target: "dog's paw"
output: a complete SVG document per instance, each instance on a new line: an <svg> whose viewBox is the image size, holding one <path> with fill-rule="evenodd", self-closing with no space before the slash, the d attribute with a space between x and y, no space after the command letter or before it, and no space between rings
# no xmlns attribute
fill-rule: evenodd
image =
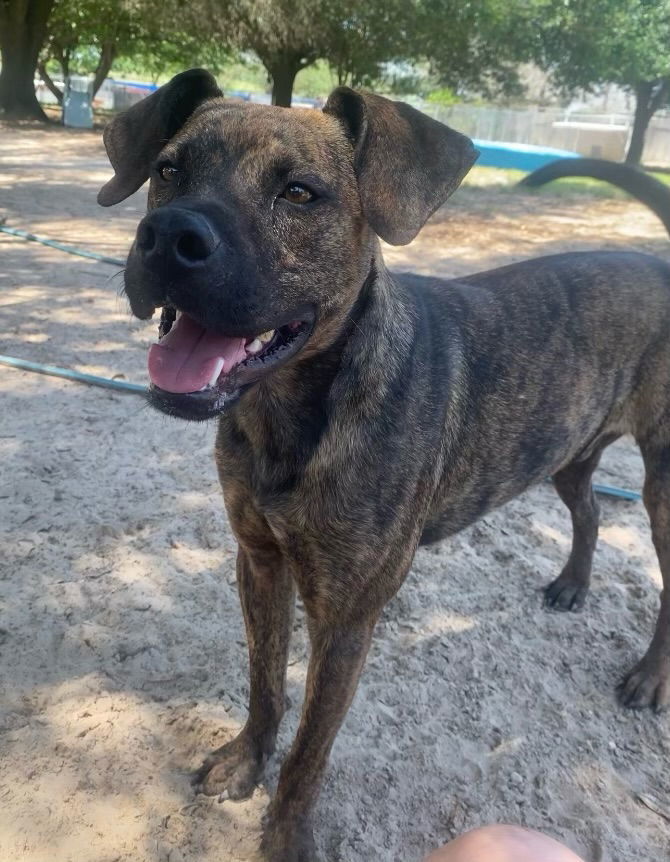
<svg viewBox="0 0 670 862"><path fill-rule="evenodd" d="M192 784L197 792L210 796L220 796L234 800L242 800L250 797L262 776L265 763L265 759L248 740L243 731L240 735L211 754L192 778Z"/></svg>
<svg viewBox="0 0 670 862"><path fill-rule="evenodd" d="M624 679L618 687L619 700L624 706L634 709L640 709L651 707L655 712L660 713L670 705L670 660L663 658L659 659L646 655Z"/></svg>
<svg viewBox="0 0 670 862"><path fill-rule="evenodd" d="M589 585L577 580L567 573L563 573L545 588L545 605L550 608L561 611L577 611L583 608L588 593Z"/></svg>
<svg viewBox="0 0 670 862"><path fill-rule="evenodd" d="M261 855L263 862L318 862L311 824L305 820L293 817L279 818L269 813L265 821L261 845Z"/></svg>

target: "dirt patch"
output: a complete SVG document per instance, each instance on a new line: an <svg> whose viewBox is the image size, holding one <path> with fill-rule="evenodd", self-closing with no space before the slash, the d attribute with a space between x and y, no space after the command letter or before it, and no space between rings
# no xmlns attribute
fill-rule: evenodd
<svg viewBox="0 0 670 862"><path fill-rule="evenodd" d="M244 722L247 692L246 648L234 581L235 543L225 517L212 461L213 427L173 422L145 408L139 398L2 368L0 518L3 542L0 572L0 858L30 862L248 862L254 858L260 820L297 724L306 667L306 645L299 613L289 670L289 709L266 783L244 804L193 797L187 776L207 751L232 737ZM569 517L549 485L541 485L446 543L418 553L408 581L384 613L356 699L337 740L316 815L317 841L327 862L419 860L429 849L465 829L495 820L522 823L562 839L591 862L634 862L669 858L668 822L635 800L639 792L670 801L669 718L621 711L614 701L614 685L648 645L657 611L660 578L642 505L603 498L603 522L591 596L582 615L544 612L538 591L558 573L569 551ZM143 383L147 348L156 326L131 320L114 269L0 235L0 352ZM633 248L670 256L664 229L643 207L625 200L526 194L474 185L462 189L410 247L387 250L392 267L453 276L545 253L588 248ZM97 134L0 127L0 214L11 225L123 258L145 203L141 192L111 211L96 207L95 194L110 172ZM643 473L635 448L623 441L607 452L599 480L639 489Z"/></svg>

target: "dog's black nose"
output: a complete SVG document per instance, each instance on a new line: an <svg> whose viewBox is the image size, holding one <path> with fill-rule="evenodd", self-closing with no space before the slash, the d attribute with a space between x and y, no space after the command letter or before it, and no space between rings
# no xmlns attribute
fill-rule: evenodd
<svg viewBox="0 0 670 862"><path fill-rule="evenodd" d="M202 265L214 252L220 244L220 240L208 219L201 213L172 206L166 206L152 211L143 219L138 228L136 239L136 249L144 264L150 268L175 267L190 269Z"/></svg>

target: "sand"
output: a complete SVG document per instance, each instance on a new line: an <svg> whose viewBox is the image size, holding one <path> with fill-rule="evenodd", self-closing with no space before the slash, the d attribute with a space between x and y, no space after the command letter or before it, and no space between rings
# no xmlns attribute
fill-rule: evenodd
<svg viewBox="0 0 670 862"><path fill-rule="evenodd" d="M232 738L244 721L248 688L245 638L234 583L235 542L225 517L212 460L214 426L171 421L145 407L139 398L0 367L0 861L43 862L248 862L255 859L260 820L296 727L307 664L302 615L297 616L288 679L290 706L266 780L249 801L236 803L193 796L188 776L209 750ZM383 614L357 695L336 742L315 817L317 842L325 862L418 862L429 850L467 828L498 820L525 824L565 842L589 862L653 862L669 858L670 717L624 711L615 702L615 684L647 647L656 618L660 580L643 505L605 498L591 597L580 615L544 611L540 590L562 569L570 544L569 516L549 485L544 483L447 542L418 553L405 585ZM157 325L132 321L113 268L0 235L0 352L145 383L145 358ZM670 257L669 242L657 220L636 203L579 196L539 197L484 185L464 188L409 247L388 250L393 267L450 275L465 273L543 253L601 247L642 249ZM141 192L112 211L96 207L95 192L110 174L97 133L0 126L0 213L11 225L123 257L145 203ZM639 490L642 464L631 442L621 441L607 452L598 480Z"/></svg>

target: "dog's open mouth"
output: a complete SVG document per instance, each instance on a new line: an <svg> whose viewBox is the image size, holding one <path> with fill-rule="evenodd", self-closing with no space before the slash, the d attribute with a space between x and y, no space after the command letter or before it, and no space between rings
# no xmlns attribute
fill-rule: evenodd
<svg viewBox="0 0 670 862"><path fill-rule="evenodd" d="M216 415L237 398L243 390L299 351L311 333L314 317L296 318L277 328L243 337L223 335L203 326L192 317L166 305L162 311L159 333L159 341L151 346L148 358L148 366L151 383L150 399L155 406L167 413L189 419L205 419Z"/></svg>

